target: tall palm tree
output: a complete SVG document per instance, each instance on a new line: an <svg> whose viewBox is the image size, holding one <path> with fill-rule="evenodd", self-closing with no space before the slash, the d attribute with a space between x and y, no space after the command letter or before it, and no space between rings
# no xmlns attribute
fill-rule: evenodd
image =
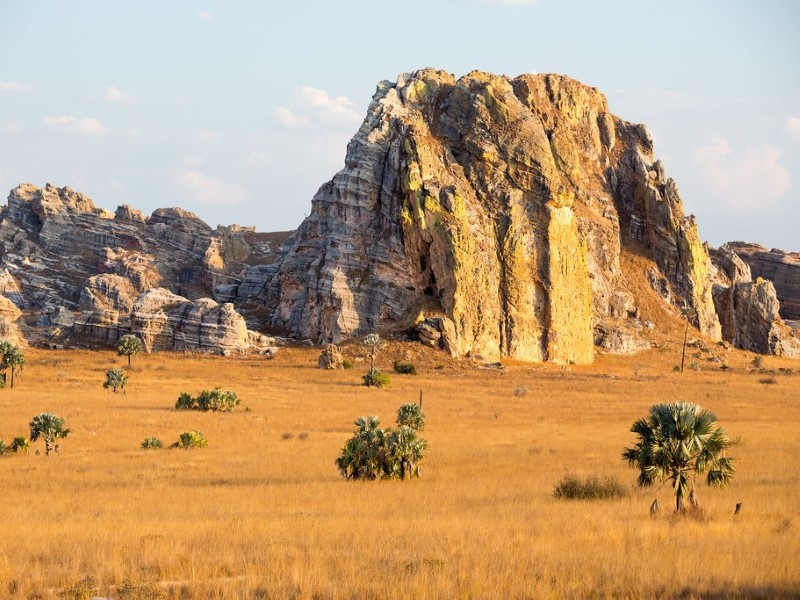
<svg viewBox="0 0 800 600"><path fill-rule="evenodd" d="M13 390L15 374L23 370L25 359L23 352L18 346L12 345L7 342L3 342L0 346L0 369L4 372L9 369L11 370L10 386Z"/></svg>
<svg viewBox="0 0 800 600"><path fill-rule="evenodd" d="M143 348L141 342L137 336L130 334L121 337L118 344L117 349L118 355L127 357L128 366L130 369L131 363L131 357L141 352Z"/></svg>
<svg viewBox="0 0 800 600"><path fill-rule="evenodd" d="M386 476L395 479L405 479L406 477L419 476L419 468L418 463L422 460L426 446L426 441L420 437L415 429L408 426L402 425L388 435L387 441L386 462L385 466Z"/></svg>
<svg viewBox="0 0 800 600"><path fill-rule="evenodd" d="M638 485L646 488L657 482L671 480L676 500L675 513L682 512L686 498L696 498L695 485L695 476L705 474L707 484L721 486L730 482L734 473L733 459L725 456L725 451L732 445L724 431L716 425L716 415L695 404L686 402L656 404L651 407L649 416L645 419L639 419L632 426L631 430L639 439L633 448L626 448L622 455L629 465L639 468Z"/></svg>
<svg viewBox="0 0 800 600"><path fill-rule="evenodd" d="M52 413L42 413L32 418L30 425L30 439L33 443L41 437L45 442L46 455L50 454L52 448L52 444L56 439L68 437L69 430L64 427L64 419Z"/></svg>

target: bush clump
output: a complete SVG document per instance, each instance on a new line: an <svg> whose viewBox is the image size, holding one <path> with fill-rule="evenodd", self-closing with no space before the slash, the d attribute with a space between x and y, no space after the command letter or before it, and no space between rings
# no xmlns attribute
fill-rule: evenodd
<svg viewBox="0 0 800 600"><path fill-rule="evenodd" d="M162 441L158 438L154 436L148 436L142 441L141 446L144 449L159 449L163 447Z"/></svg>
<svg viewBox="0 0 800 600"><path fill-rule="evenodd" d="M200 431L194 430L190 430L181 433L178 440L173 446L174 447L185 449L201 448L205 448L208 442L204 435Z"/></svg>
<svg viewBox="0 0 800 600"><path fill-rule="evenodd" d="M212 390L202 390L197 397L192 397L189 393L185 392L181 393L175 405L176 410L224 411L231 411L242 402L234 391L216 388Z"/></svg>
<svg viewBox="0 0 800 600"><path fill-rule="evenodd" d="M335 463L344 479L405 479L409 477L420 477L419 464L424 457L427 441L418 435L418 430L408 423L424 425L424 415L418 405L406 405L398 411L397 429L380 429L380 418L376 416L367 416L355 419L356 430L353 436L343 446L340 457L336 459Z"/></svg>
<svg viewBox="0 0 800 600"><path fill-rule="evenodd" d="M572 499L589 500L618 498L622 498L628 496L628 490L614 478L610 478L601 479L596 476L591 476L583 480L569 474L563 478L554 489L553 496L558 499Z"/></svg>
<svg viewBox="0 0 800 600"><path fill-rule="evenodd" d="M343 359L341 364L343 369L346 370L352 369L354 365L353 366L353 362L348 359Z"/></svg>
<svg viewBox="0 0 800 600"><path fill-rule="evenodd" d="M391 380L388 374L383 373L377 369L372 369L362 377L363 384L368 387L374 386L375 387L384 387L390 385Z"/></svg>
<svg viewBox="0 0 800 600"><path fill-rule="evenodd" d="M401 361L397 360L399 361L394 361L393 365L394 371L400 374L413 375L417 375L417 368L413 363Z"/></svg>

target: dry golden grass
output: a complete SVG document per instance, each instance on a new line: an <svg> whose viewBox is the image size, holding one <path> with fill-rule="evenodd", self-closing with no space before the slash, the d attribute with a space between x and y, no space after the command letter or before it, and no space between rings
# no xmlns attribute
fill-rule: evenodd
<svg viewBox="0 0 800 600"><path fill-rule="evenodd" d="M56 597L91 576L96 594L114 597L138 587L141 597L310 598L474 598L738 596L795 596L800 594L800 439L800 363L765 358L766 369L791 368L792 374L774 372L775 385L759 384L763 375L746 370L752 355L722 351L731 372L703 359L700 372L672 373L678 352L674 345L629 357L600 357L594 366L566 367L509 363L504 373L481 370L410 344L393 343L380 355L379 365L389 371L393 359L409 357L420 367L416 377L393 374L391 388L378 390L358 385L367 364L337 373L316 369L317 349L286 349L273 361L158 354L135 358L127 393L110 394L101 387L105 371L124 362L110 352L27 350L27 366L15 390L0 390L0 439L26 434L30 417L46 410L63 416L72 430L58 454L1 457L3 499L0 511L0 598ZM636 474L621 461L621 449L634 441L628 427L655 402L691 400L713 410L733 440L738 473L728 490L701 490L703 519L670 517L670 489L657 492L665 512L653 519L647 512L656 491L633 489ZM390 425L400 403L415 401L423 388L429 450L419 480L400 482L345 482L332 464L358 415L378 414ZM631 496L622 500L566 501L552 498L553 487L566 474L611 476L631 485ZM235 389L244 402L233 414L207 414L172 410L179 393L217 386ZM206 450L141 450L141 439L153 434L169 445L186 429L200 429L210 441ZM733 517L736 502L744 502L743 514Z"/></svg>

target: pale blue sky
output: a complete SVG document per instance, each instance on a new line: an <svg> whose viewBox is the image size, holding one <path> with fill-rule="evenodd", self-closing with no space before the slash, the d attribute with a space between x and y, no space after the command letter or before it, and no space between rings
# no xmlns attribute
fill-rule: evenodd
<svg viewBox="0 0 800 600"><path fill-rule="evenodd" d="M612 112L625 119L649 124L668 174L677 180L687 209L698 216L701 236L717 246L727 240L742 239L799 251L800 243L800 1L567 2L554 0L407 0L403 2L304 0L278 3L171 0L154 2L0 0L0 192L3 198L16 183L68 185L92 196L98 205L111 209L124 202L149 212L160 206L184 206L212 224L255 224L260 231L294 229L309 210L312 196L343 164L345 145L357 128L378 82L427 65L461 75L476 68L512 76L531 71L564 73L606 92Z"/></svg>

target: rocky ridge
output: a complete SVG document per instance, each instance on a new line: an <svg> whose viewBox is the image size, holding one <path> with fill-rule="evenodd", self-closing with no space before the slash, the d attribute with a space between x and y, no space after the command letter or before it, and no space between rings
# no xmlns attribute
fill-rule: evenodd
<svg viewBox="0 0 800 600"><path fill-rule="evenodd" d="M192 213L179 208L159 208L149 217L127 206L120 206L115 213L96 207L90 198L73 190L49 185L42 189L24 183L10 192L7 205L0 210L0 246L1 252L0 293L18 312L0 307L0 329L13 327L7 335L25 337L32 343L51 345L108 346L127 333L144 333L152 328L136 317L135 307L154 296L154 290L164 285L176 296L170 301L180 308L180 317L170 313L169 321L170 336L158 335L151 347L174 350L198 349L224 353L269 346L262 336L248 334L245 320L225 298L227 287L248 279L248 272L271 262L277 251L273 241L287 236L256 234L254 229L235 226L212 229ZM209 298L219 289L222 305Z"/></svg>
<svg viewBox="0 0 800 600"><path fill-rule="evenodd" d="M677 187L655 155L646 126L627 122L609 113L605 97L597 90L560 75L525 75L513 79L476 71L458 79L445 72L426 69L380 83L363 124L348 146L344 168L313 197L311 214L294 234L263 234L238 226L211 228L191 213L177 208L158 209L150 216L123 205L113 213L96 207L91 199L68 188L20 186L11 191L7 206L0 209L0 334L46 345L107 346L129 331L140 336L149 350L201 350L226 353L264 348L273 342L253 329L330 343L370 333L410 335L457 356L477 354L491 361L504 356L533 361L589 363L597 350L627 354L648 347L651 333L688 311L695 326L710 340L724 339L746 350L790 356L798 352L795 335L782 321L779 310L793 314L796 255L766 257L740 244L711 250L701 243L693 216L685 216ZM744 261L755 252L762 277ZM781 297L790 309L779 309Z"/></svg>

